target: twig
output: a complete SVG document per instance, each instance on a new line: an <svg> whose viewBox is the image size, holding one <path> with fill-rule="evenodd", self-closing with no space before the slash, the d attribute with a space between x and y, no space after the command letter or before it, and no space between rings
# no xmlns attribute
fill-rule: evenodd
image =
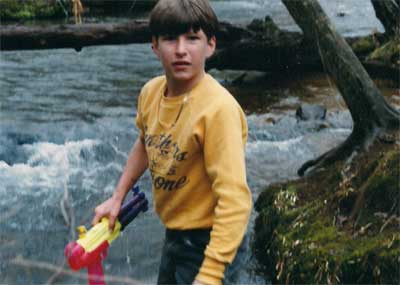
<svg viewBox="0 0 400 285"><path fill-rule="evenodd" d="M392 215L389 219L388 218L382 226L379 232L382 233L383 230L393 221L395 221L399 219L394 215Z"/></svg>
<svg viewBox="0 0 400 285"><path fill-rule="evenodd" d="M60 266L58 266L58 270L50 277L46 283L46 285L49 285L54 283L58 277L62 275L65 267L65 260L64 260L62 265Z"/></svg>
<svg viewBox="0 0 400 285"><path fill-rule="evenodd" d="M68 16L68 12L65 7L61 0L57 0L57 2L63 10L63 11L65 15L67 19L69 15Z"/></svg>
<svg viewBox="0 0 400 285"><path fill-rule="evenodd" d="M63 197L60 202L61 212L63 216L67 226L69 226L70 240L76 240L75 223L75 216L69 201L70 201L69 188L68 190L69 170L69 162L67 154L64 149L64 160L65 174L64 178L63 185L64 190ZM56 280L62 273L64 269L66 264L64 260L61 266L59 266L57 271L50 277L46 283L48 285L53 284Z"/></svg>
<svg viewBox="0 0 400 285"><path fill-rule="evenodd" d="M87 275L85 274L64 269L49 263L32 260L25 259L19 256L10 261L11 264L28 268L32 268L58 272L61 274L75 277L79 279L87 280ZM144 282L127 277L122 277L110 275L105 275L105 282L114 282L120 284L130 284L134 285L140 284L144 284Z"/></svg>
<svg viewBox="0 0 400 285"><path fill-rule="evenodd" d="M134 0L131 6L128 11L128 13L130 13L136 4L137 0Z"/></svg>

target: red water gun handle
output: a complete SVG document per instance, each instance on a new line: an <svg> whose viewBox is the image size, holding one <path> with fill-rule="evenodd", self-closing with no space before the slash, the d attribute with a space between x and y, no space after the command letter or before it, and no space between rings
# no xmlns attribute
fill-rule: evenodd
<svg viewBox="0 0 400 285"><path fill-rule="evenodd" d="M105 285L104 274L101 258L99 261L92 264L88 266L87 271L88 269L88 284L91 285Z"/></svg>
<svg viewBox="0 0 400 285"><path fill-rule="evenodd" d="M105 241L97 247L94 251L87 253L79 244L75 242L70 242L65 249L65 255L68 259L70 267L74 270L78 270L84 267L87 267L88 273L88 285L105 285L104 272L102 266L102 260L106 258L109 245L107 241Z"/></svg>

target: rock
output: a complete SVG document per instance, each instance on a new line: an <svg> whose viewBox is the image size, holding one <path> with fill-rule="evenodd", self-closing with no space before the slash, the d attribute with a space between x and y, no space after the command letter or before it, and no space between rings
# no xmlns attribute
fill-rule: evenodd
<svg viewBox="0 0 400 285"><path fill-rule="evenodd" d="M247 27L248 29L253 31L257 33L271 33L278 32L279 34L280 30L279 27L275 24L270 16L266 16L264 20L260 19L254 19Z"/></svg>
<svg viewBox="0 0 400 285"><path fill-rule="evenodd" d="M276 122L277 121L273 118L271 117L269 117L265 119L265 122L269 124L275 124Z"/></svg>
<svg viewBox="0 0 400 285"><path fill-rule="evenodd" d="M234 79L232 80L232 84L235 85L259 85L266 81L267 76L265 72L255 71L247 71L242 73Z"/></svg>
<svg viewBox="0 0 400 285"><path fill-rule="evenodd" d="M24 163L28 160L28 156L24 147L25 144L32 144L38 141L38 137L33 135L27 134L20 134L11 132L0 135L0 162L2 161L6 163L7 165L11 166L18 163Z"/></svg>
<svg viewBox="0 0 400 285"><path fill-rule="evenodd" d="M346 16L346 13L342 11L341 11L336 14L338 17L342 17Z"/></svg>
<svg viewBox="0 0 400 285"><path fill-rule="evenodd" d="M325 107L320 105L304 104L302 104L296 111L296 116L298 120L306 121L313 120L324 120L326 117L326 113L327 111Z"/></svg>

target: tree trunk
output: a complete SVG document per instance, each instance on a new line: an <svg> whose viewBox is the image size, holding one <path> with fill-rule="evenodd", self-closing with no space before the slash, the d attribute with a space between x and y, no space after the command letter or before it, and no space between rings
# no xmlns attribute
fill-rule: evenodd
<svg viewBox="0 0 400 285"><path fill-rule="evenodd" d="M385 29L386 33L388 37L399 36L400 30L400 0L371 0L374 8L376 16L381 22Z"/></svg>
<svg viewBox="0 0 400 285"><path fill-rule="evenodd" d="M354 152L364 150L378 137L392 131L398 131L400 123L400 114L392 107L388 104L367 73L349 46L341 36L337 33L332 24L319 4L317 0L282 0L292 16L299 25L302 30L313 37L318 46L320 55L325 68L329 72L338 88L351 114L353 121L353 129L351 135L347 138L345 142L314 160L305 163L298 171L299 175L303 175L311 166L314 170L332 163L338 160L342 160L350 157Z"/></svg>

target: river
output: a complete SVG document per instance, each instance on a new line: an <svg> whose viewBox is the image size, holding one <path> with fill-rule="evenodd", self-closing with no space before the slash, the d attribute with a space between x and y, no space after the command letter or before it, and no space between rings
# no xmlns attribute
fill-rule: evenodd
<svg viewBox="0 0 400 285"><path fill-rule="evenodd" d="M62 266L64 245L72 238L70 227L91 222L94 206L110 196L121 173L130 147L137 137L135 122L137 95L142 85L150 78L163 72L148 43L135 45L90 47L78 53L71 49L1 52L0 58L0 284L45 284L53 275L52 266ZM304 162L322 153L345 139L351 129L350 114L344 110L340 95L324 75L315 75L286 81L285 85L235 87L229 83L238 73L211 71L214 76L237 96L246 112L249 126L249 140L246 148L248 180L254 200L262 189L271 183L295 178L298 167ZM163 236L163 229L151 206L149 211L135 220L113 244L105 263L105 270L108 275L131 278L143 284L153 284L156 279ZM369 0L324 1L322 3L343 35L364 35L374 29L383 30L376 18ZM255 17L263 18L268 13L282 29L297 30L280 1L253 1L216 1L212 3L220 20L244 23ZM303 102L324 103L328 108L327 120L322 121L300 122L295 118L295 109ZM85 279L63 274L54 279L55 284L85 284ZM67 192L69 205L73 210L73 220L67 222L59 205ZM250 260L247 273L241 277L241 283L263 284L262 280L252 273ZM260 99L259 108L254 108L254 101L243 100L245 96L256 99L259 92L279 99L271 101ZM138 182L151 201L149 173ZM394 89L384 87L387 94L395 93ZM338 12L346 12L344 17L337 17ZM124 284L119 281L108 284Z"/></svg>

